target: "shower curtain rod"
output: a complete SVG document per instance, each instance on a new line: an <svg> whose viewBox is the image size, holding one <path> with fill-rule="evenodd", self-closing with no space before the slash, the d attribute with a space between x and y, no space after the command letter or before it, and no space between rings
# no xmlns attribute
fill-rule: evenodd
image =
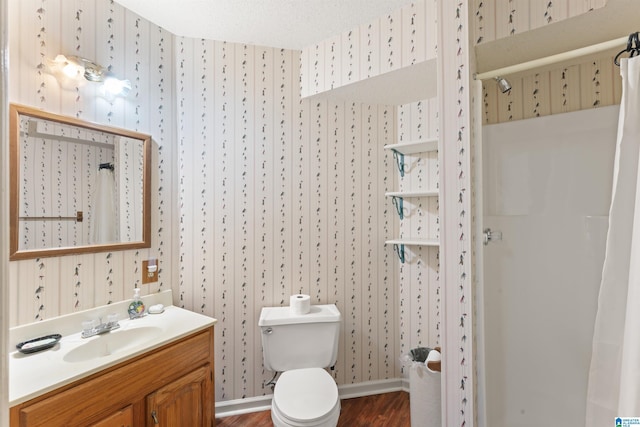
<svg viewBox="0 0 640 427"><path fill-rule="evenodd" d="M624 45L626 45L629 37L625 36L620 38L569 51L509 66L486 72L474 74L474 80L483 80L506 76L519 72L560 62L600 52Z"/></svg>

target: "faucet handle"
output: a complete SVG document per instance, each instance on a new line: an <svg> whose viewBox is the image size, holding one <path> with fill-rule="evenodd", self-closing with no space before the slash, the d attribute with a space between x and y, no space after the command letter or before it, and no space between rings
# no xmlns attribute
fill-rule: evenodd
<svg viewBox="0 0 640 427"><path fill-rule="evenodd" d="M97 325L96 319L92 319L92 320L83 321L82 324L83 333L91 333L92 331Z"/></svg>

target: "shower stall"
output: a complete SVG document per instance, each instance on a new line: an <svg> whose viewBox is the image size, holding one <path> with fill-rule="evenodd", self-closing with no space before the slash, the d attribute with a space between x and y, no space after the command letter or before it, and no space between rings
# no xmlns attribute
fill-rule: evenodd
<svg viewBox="0 0 640 427"><path fill-rule="evenodd" d="M587 387L594 326L604 257L612 183L619 107L614 106L486 126L482 130L482 140L476 153L481 159L477 180L482 192L479 202L479 231L485 231L486 244L478 238L478 332L480 425L495 427L536 427L544 425L584 425Z"/></svg>

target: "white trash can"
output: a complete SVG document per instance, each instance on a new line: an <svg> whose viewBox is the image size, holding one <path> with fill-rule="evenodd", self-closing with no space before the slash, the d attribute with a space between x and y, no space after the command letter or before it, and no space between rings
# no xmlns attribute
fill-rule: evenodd
<svg viewBox="0 0 640 427"><path fill-rule="evenodd" d="M425 363L430 360L440 360L440 353L432 349L428 354L426 361L415 361L408 357L405 366L409 363L410 399L410 405L411 427L441 427L441 372L430 370Z"/></svg>

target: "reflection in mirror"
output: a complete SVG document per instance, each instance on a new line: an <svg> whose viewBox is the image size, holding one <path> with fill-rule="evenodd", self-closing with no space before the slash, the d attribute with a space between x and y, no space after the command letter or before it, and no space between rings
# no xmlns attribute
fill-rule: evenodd
<svg viewBox="0 0 640 427"><path fill-rule="evenodd" d="M11 260L83 252L93 252L150 246L150 230L149 213L150 137L139 133L88 123L77 119L55 115L11 104Z"/></svg>

